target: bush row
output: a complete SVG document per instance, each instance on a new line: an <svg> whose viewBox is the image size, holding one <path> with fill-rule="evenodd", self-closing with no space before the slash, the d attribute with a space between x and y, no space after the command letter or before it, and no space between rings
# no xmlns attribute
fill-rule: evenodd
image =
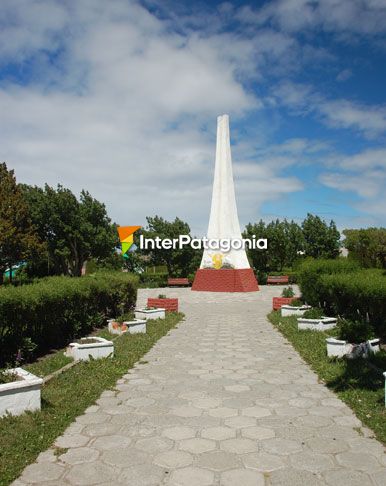
<svg viewBox="0 0 386 486"><path fill-rule="evenodd" d="M325 302L328 310L336 315L340 315L351 320L367 320L373 328L376 336L386 338L386 276L382 270L372 269L366 269L348 274L323 275L320 281L320 286L319 291L321 302Z"/></svg>
<svg viewBox="0 0 386 486"><path fill-rule="evenodd" d="M320 280L323 275L327 275L348 274L361 269L358 264L345 258L340 258L335 260L305 260L299 268L297 274L297 283L299 284L302 294L304 300L311 305L318 306L321 301L320 296Z"/></svg>
<svg viewBox="0 0 386 486"><path fill-rule="evenodd" d="M141 287L153 288L162 287L166 287L167 285L168 273L163 272L155 273L145 273L145 272L140 274L139 278L140 278Z"/></svg>
<svg viewBox="0 0 386 486"><path fill-rule="evenodd" d="M372 327L376 336L386 339L386 275L384 271L376 269L362 269L356 263L349 260L337 259L339 260L331 260L307 262L299 269L299 283L303 298L308 303L314 306L321 306L331 315L339 315L353 321L368 321Z"/></svg>
<svg viewBox="0 0 386 486"><path fill-rule="evenodd" d="M115 273L100 273L95 275L78 278L64 277L47 277L34 284L17 287L9 287L0 289L0 365L15 363L16 358L20 362L20 350L22 359L27 359L34 355L42 354L50 349L62 347L74 338L84 336L94 328L105 324L106 316L121 314L134 306L136 300L137 278L129 274L117 272Z"/></svg>

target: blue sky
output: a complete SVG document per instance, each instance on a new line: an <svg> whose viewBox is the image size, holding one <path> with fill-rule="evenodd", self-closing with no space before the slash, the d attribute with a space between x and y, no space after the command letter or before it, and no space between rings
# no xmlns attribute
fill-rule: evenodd
<svg viewBox="0 0 386 486"><path fill-rule="evenodd" d="M1 0L0 11L0 158L15 170L19 181L37 185L61 183L78 193L83 187L105 203L113 220L122 225L144 224L146 215L178 216L190 223L195 235L204 235L208 222L214 161L216 116L227 112L230 116L235 182L241 224L286 217L301 221L309 211L337 222L339 228L386 225L386 0L279 0L260 2L220 2L100 0L57 1L53 0Z"/></svg>

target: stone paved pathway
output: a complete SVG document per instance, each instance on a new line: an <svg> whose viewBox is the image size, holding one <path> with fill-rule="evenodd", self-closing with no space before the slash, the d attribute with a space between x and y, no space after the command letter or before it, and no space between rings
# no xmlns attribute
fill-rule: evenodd
<svg viewBox="0 0 386 486"><path fill-rule="evenodd" d="M270 308L272 295L279 295L281 288L263 287L261 292L254 294L212 294L192 292L188 289L161 289L162 293L180 297L181 308L186 314L186 320L156 344L144 359L147 363L139 364L118 381L115 391L105 391L99 400L74 422L56 442L56 446L69 450L57 458L51 449L42 453L35 464L28 466L14 486L33 485L102 485L245 486L304 485L373 486L386 484L386 457L384 449L359 422L350 410L326 388L279 333L275 331L265 317ZM147 295L159 295L156 289L139 291L139 302L144 303Z"/></svg>

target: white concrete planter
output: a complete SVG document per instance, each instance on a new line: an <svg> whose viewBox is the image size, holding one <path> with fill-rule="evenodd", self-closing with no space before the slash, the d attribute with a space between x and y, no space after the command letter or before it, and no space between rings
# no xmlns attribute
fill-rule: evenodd
<svg viewBox="0 0 386 486"><path fill-rule="evenodd" d="M337 318L323 317L316 319L312 319L301 317L297 319L298 325L298 330L307 330L307 329L319 331L323 331L328 330L334 328L337 324Z"/></svg>
<svg viewBox="0 0 386 486"><path fill-rule="evenodd" d="M36 411L41 409L41 388L43 380L21 368L15 368L8 371L17 374L21 379L13 382L2 384L0 386L0 416L2 416L8 412L13 415L19 415L26 411Z"/></svg>
<svg viewBox="0 0 386 486"><path fill-rule="evenodd" d="M113 320L108 321L108 329L111 334L117 334L119 335L129 333L127 334L146 333L146 319L135 319L131 321L125 321L122 323L118 323Z"/></svg>
<svg viewBox="0 0 386 486"><path fill-rule="evenodd" d="M113 356L114 352L114 346L113 342L100 337L91 337L89 338L81 338L81 340L93 339L97 341L93 343L70 343L67 348L65 354L66 356L71 357L75 360L87 361L90 359L90 355L94 359L104 358L109 356Z"/></svg>
<svg viewBox="0 0 386 486"><path fill-rule="evenodd" d="M297 307L289 305L283 305L281 308L281 315L282 317L295 316L302 316L306 311L311 309L311 306L307 305L305 305Z"/></svg>
<svg viewBox="0 0 386 486"><path fill-rule="evenodd" d="M159 318L164 319L165 317L165 309L161 308L157 308L153 309L136 309L135 312L135 318L138 319L146 319L144 320L151 319L157 319Z"/></svg>
<svg viewBox="0 0 386 486"><path fill-rule="evenodd" d="M359 345L351 344L346 341L342 340L338 340L334 338L326 338L327 348L327 353L329 357L341 357L346 356L349 358L367 357L370 353L376 353L380 351L380 341L377 337L377 339L368 340L365 344Z"/></svg>
<svg viewBox="0 0 386 486"><path fill-rule="evenodd" d="M346 341L344 340L339 340L331 337L326 339L327 347L327 355L330 357L342 357L348 354L352 351L353 346Z"/></svg>
<svg viewBox="0 0 386 486"><path fill-rule="evenodd" d="M376 353L380 351L380 339L378 338L374 338L376 339L368 340L367 343L368 352L372 353Z"/></svg>

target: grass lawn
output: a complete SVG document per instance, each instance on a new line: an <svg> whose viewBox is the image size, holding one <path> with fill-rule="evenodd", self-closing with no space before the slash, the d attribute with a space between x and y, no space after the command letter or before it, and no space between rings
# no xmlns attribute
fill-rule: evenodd
<svg viewBox="0 0 386 486"><path fill-rule="evenodd" d="M42 389L42 411L33 413L29 412L17 417L7 417L0 419L0 486L7 485L21 474L24 467L34 461L39 453L50 447L56 438L63 433L67 426L99 397L102 391L113 388L117 380L143 356L153 345L182 319L183 313L170 313L164 320L148 321L147 334L123 335L114 340L115 346L115 357L80 363L49 381ZM25 367L42 377L65 365L69 360L63 357L64 352L60 351ZM105 329L97 335L111 339L111 335Z"/></svg>
<svg viewBox="0 0 386 486"><path fill-rule="evenodd" d="M382 370L386 372L386 352L381 352L369 360L360 358L356 360L335 360L327 357L325 338L331 336L337 337L337 329L324 332L320 332L308 330L302 331L297 330L297 317L282 318L279 311L274 311L269 314L269 319L273 324L292 344L302 357L318 375L322 381L342 399L355 413L361 421L373 430L377 439L386 444L386 409L384 403L384 376L368 364L372 362Z"/></svg>

